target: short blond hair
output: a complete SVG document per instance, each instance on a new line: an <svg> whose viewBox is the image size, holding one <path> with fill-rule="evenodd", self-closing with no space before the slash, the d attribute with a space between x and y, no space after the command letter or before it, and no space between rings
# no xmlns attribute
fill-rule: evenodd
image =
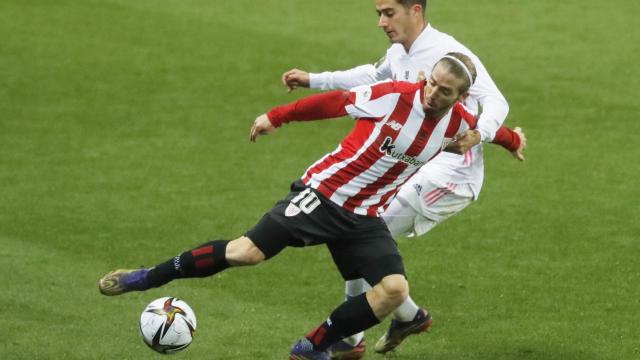
<svg viewBox="0 0 640 360"><path fill-rule="evenodd" d="M446 70L455 75L456 77L465 80L459 91L463 93L467 92L474 83L477 76L477 72L474 63L467 55L457 52L450 52L440 59L437 64L445 64ZM451 57L459 60L462 64L451 58ZM463 63L466 69L462 68ZM469 77L470 74L471 80Z"/></svg>

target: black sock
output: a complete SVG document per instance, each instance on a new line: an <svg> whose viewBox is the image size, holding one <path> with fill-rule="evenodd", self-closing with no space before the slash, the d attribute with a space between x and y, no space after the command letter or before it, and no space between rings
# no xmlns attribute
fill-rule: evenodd
<svg viewBox="0 0 640 360"><path fill-rule="evenodd" d="M351 297L334 310L329 319L315 329L306 336L311 342L316 350L323 351L333 344L344 338L365 330L379 323L380 322L375 315L366 298L366 294L362 294L355 297Z"/></svg>
<svg viewBox="0 0 640 360"><path fill-rule="evenodd" d="M230 266L225 257L226 247L229 242L228 240L214 240L201 245L194 249L185 252L171 259L152 268L147 275L147 281L151 287L156 287L161 286L177 278L207 277L222 271Z"/></svg>

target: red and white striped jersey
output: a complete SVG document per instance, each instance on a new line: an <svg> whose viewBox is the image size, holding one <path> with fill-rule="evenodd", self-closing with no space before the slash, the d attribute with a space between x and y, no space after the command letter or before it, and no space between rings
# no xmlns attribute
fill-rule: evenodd
<svg viewBox="0 0 640 360"><path fill-rule="evenodd" d="M355 126L334 151L326 155L309 167L302 178L303 182L347 210L361 215L376 216L389 204L400 187L422 166L442 150L444 141L467 128L476 128L476 118L457 102L442 119L425 118L422 102L424 82L412 83L391 81L355 88L349 91L336 91L310 96L291 104L275 108L267 116L275 126L294 120L311 120L349 115L357 120Z"/></svg>

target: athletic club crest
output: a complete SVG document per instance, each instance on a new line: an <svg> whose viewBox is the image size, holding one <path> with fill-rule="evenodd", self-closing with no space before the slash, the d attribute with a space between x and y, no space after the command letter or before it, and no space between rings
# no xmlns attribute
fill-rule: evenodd
<svg viewBox="0 0 640 360"><path fill-rule="evenodd" d="M301 212L301 209L296 205L292 203L289 203L289 204L285 210L285 216L288 217L293 217L297 215Z"/></svg>

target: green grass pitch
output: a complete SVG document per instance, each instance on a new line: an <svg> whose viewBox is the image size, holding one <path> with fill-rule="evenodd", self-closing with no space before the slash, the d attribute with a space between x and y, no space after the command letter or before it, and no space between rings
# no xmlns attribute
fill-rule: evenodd
<svg viewBox="0 0 640 360"><path fill-rule="evenodd" d="M292 249L253 269L232 269L215 278L175 282L161 289L114 298L99 296L95 281L116 267L149 266L208 239L237 237L254 224L311 162L330 150L351 129L349 119L289 125L251 145L247 137L253 118L271 107L311 93L308 89L288 94L280 83L280 74L293 66L313 71L342 69L377 60L389 44L377 26L373 1L227 0L0 0L0 359L159 359L140 339L137 326L140 312L152 299L168 295L183 298L196 310L199 328L193 345L176 359L285 359L293 342L323 320L342 298L343 284L324 247ZM639 178L640 88L638 2L625 0L453 1L429 0L429 21L440 30L452 33L480 56L510 103L510 126L522 125L530 139L526 163L518 163L500 148L486 147L486 182L479 202L419 240L399 239L415 299L432 309L435 321L432 333L411 338L390 358L444 360L627 360L640 359L640 193ZM388 321L367 333L371 345L386 328ZM367 359L383 359L369 350Z"/></svg>

